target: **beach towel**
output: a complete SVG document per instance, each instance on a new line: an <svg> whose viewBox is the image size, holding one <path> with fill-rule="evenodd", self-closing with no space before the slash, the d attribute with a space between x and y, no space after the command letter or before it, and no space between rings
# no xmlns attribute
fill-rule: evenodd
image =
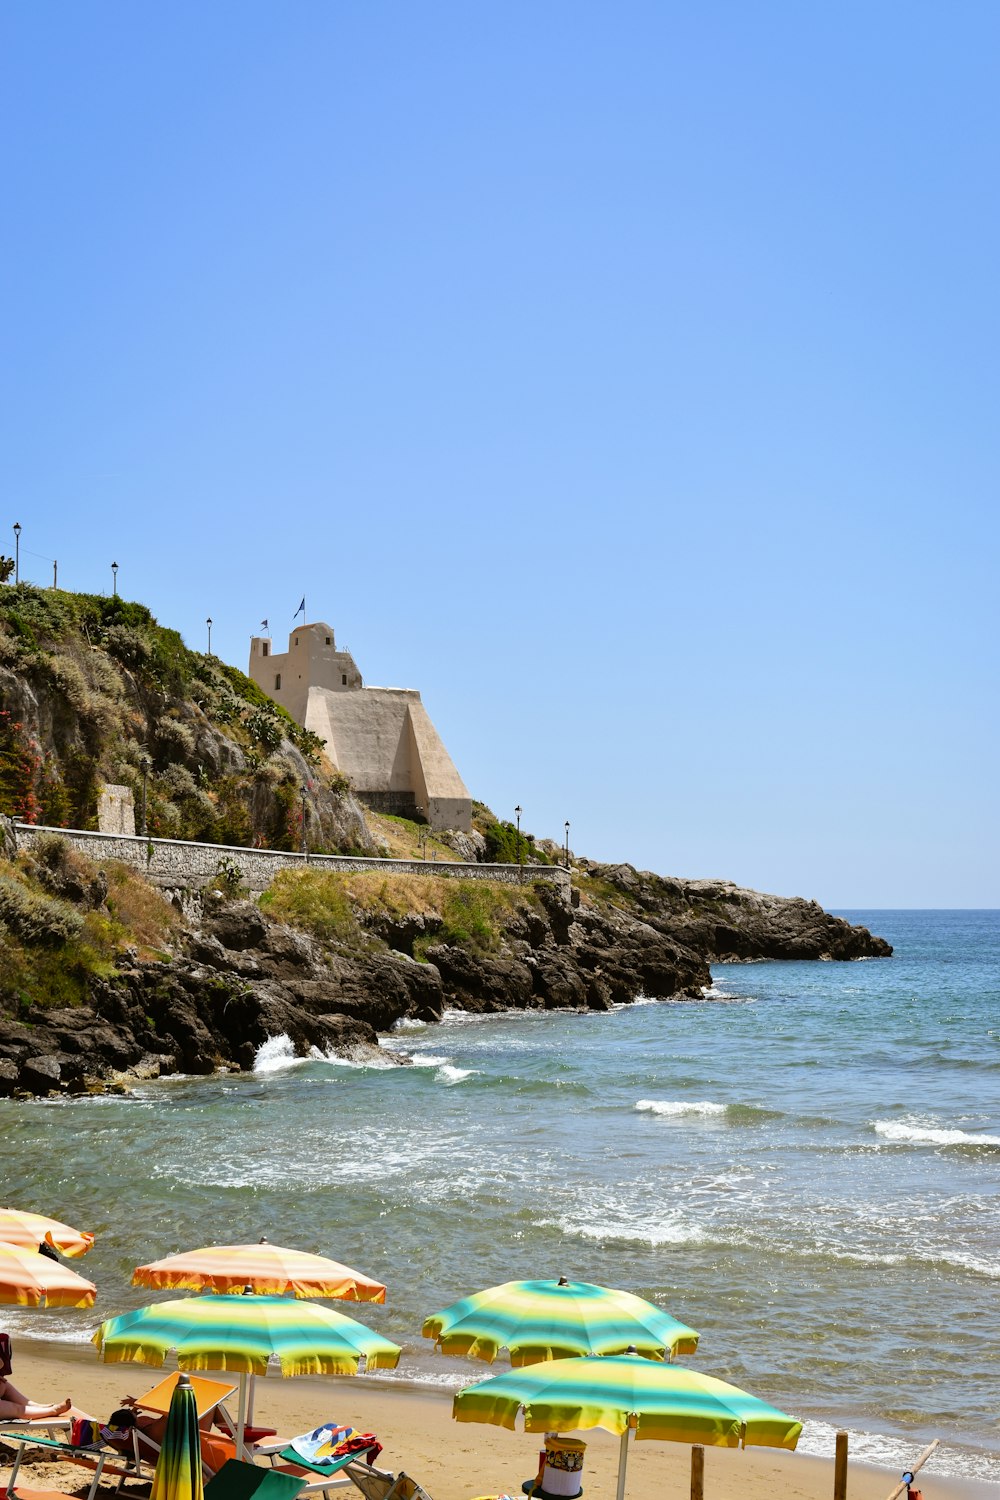
<svg viewBox="0 0 1000 1500"><path fill-rule="evenodd" d="M369 1462L373 1462L383 1448L373 1433L362 1433L350 1426L327 1423L292 1440L289 1448L308 1464L324 1464L353 1452L371 1451Z"/></svg>

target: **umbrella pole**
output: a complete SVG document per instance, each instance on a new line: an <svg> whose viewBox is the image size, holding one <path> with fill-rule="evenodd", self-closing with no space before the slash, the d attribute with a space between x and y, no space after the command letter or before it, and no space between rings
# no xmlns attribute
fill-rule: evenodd
<svg viewBox="0 0 1000 1500"><path fill-rule="evenodd" d="M253 1426L254 1414L255 1382L255 1375L251 1373L248 1384L248 1398L246 1422L248 1426Z"/></svg>
<svg viewBox="0 0 1000 1500"><path fill-rule="evenodd" d="M626 1427L621 1438L616 1500L624 1500L626 1475L628 1458L628 1451L630 1428Z"/></svg>
<svg viewBox="0 0 1000 1500"><path fill-rule="evenodd" d="M241 1372L239 1382L239 1398L236 1443L236 1449L237 1457L246 1461L246 1454L244 1448L244 1435L246 1423L247 1403L247 1376L246 1372Z"/></svg>

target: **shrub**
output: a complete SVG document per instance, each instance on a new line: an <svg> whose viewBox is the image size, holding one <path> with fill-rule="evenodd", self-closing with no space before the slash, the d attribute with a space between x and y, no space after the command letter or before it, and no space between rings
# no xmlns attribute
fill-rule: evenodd
<svg viewBox="0 0 1000 1500"><path fill-rule="evenodd" d="M52 947L59 946L79 936L83 927L83 919L80 913L67 903L34 891L14 878L0 874L0 922L26 945Z"/></svg>

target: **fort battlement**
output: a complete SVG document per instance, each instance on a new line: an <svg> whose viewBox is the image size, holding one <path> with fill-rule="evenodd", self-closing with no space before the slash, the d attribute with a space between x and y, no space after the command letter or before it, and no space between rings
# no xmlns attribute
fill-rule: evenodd
<svg viewBox="0 0 1000 1500"><path fill-rule="evenodd" d="M471 831L471 797L415 689L367 687L351 653L337 649L333 627L322 621L292 629L286 652L274 653L271 637L255 635L251 642L248 675L301 725L319 736L333 765L348 777L357 796L375 810L424 818L432 828Z"/></svg>

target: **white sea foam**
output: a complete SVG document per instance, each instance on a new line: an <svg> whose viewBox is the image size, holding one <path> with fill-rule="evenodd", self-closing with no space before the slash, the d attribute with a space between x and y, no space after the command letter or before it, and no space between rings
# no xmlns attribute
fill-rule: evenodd
<svg viewBox="0 0 1000 1500"><path fill-rule="evenodd" d="M874 1131L884 1139L892 1142L937 1145L941 1146L966 1145L1000 1148L1000 1136L967 1132L956 1128L945 1128L878 1120L874 1122Z"/></svg>
<svg viewBox="0 0 1000 1500"><path fill-rule="evenodd" d="M425 1023L417 1019L406 1016L398 1018L394 1024L393 1031L417 1030L421 1030L425 1029Z"/></svg>
<svg viewBox="0 0 1000 1500"><path fill-rule="evenodd" d="M648 1112L656 1115L675 1117L688 1115L705 1116L717 1116L725 1114L727 1105L710 1101L673 1101L639 1100L634 1107L637 1112Z"/></svg>
<svg viewBox="0 0 1000 1500"><path fill-rule="evenodd" d="M302 1063L305 1059L297 1056L291 1039L285 1034L270 1037L256 1050L253 1073L260 1075L264 1075L286 1070Z"/></svg>
<svg viewBox="0 0 1000 1500"><path fill-rule="evenodd" d="M309 1053L309 1060L322 1062L328 1065L336 1067L360 1069L389 1070L400 1066L391 1059L367 1050L359 1051L355 1054L347 1053L338 1053L331 1047L321 1050L313 1046Z"/></svg>
<svg viewBox="0 0 1000 1500"><path fill-rule="evenodd" d="M458 1068L446 1062L439 1067L437 1076L446 1084L451 1085L458 1083L473 1075L478 1070Z"/></svg>
<svg viewBox="0 0 1000 1500"><path fill-rule="evenodd" d="M923 1440L849 1429L849 1451L852 1460L900 1472L905 1471L913 1462L917 1452L923 1445ZM938 1449L921 1473L929 1480L938 1476L951 1475L995 1482L1000 1478L1000 1459L997 1455L949 1445ZM828 1458L834 1453L836 1427L818 1420L805 1420L796 1452Z"/></svg>
<svg viewBox="0 0 1000 1500"><path fill-rule="evenodd" d="M693 1245L703 1243L706 1237L701 1229L693 1225L667 1221L658 1223L624 1224L618 1221L597 1219L591 1216L586 1222L565 1218L538 1221L536 1227L558 1229L566 1238L608 1243L640 1244L655 1247L666 1245Z"/></svg>
<svg viewBox="0 0 1000 1500"><path fill-rule="evenodd" d="M442 1067L450 1063L451 1059L447 1056L425 1052L406 1053L411 1059L412 1066L422 1068Z"/></svg>

